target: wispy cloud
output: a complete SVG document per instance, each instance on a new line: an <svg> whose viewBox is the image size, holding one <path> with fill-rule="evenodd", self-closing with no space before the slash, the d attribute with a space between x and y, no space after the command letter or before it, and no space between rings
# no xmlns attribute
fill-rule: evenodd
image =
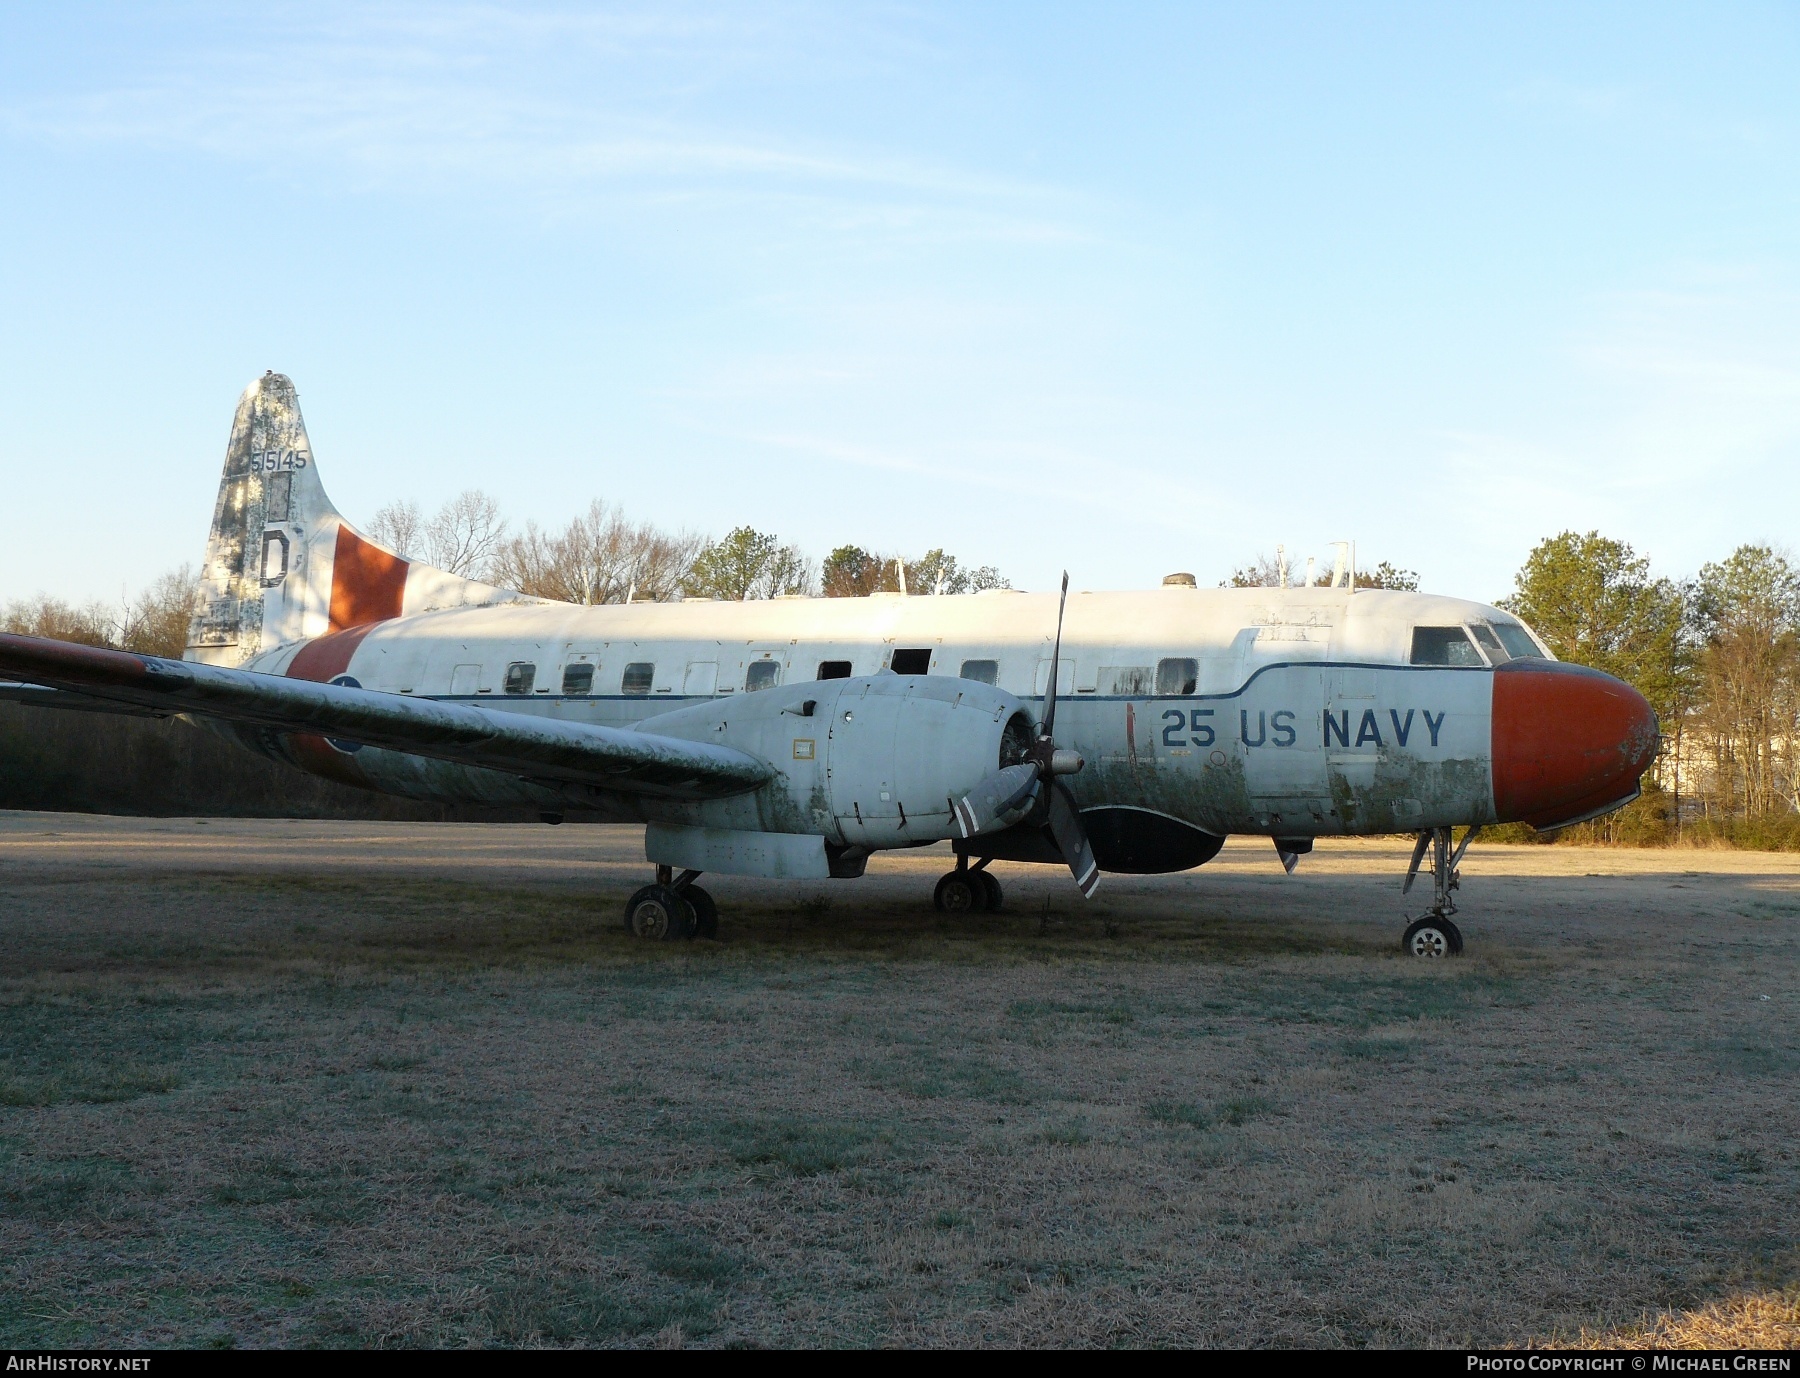
<svg viewBox="0 0 1800 1378"><path fill-rule="evenodd" d="M812 220L812 228L878 235L1059 241L1086 237L1076 200L1065 189L912 155L854 138L820 138L818 119L801 120L802 134L768 126L766 96L772 87L877 79L890 48L916 56L917 39L829 9L791 7L753 12L676 7L571 13L519 13L483 5L443 10L388 7L329 15L316 23L283 22L195 49L175 45L161 68L74 94L0 104L0 130L11 139L184 151L258 166L268 174L332 169L354 186L429 191L476 183L565 202L586 192L638 198L760 199Z"/></svg>

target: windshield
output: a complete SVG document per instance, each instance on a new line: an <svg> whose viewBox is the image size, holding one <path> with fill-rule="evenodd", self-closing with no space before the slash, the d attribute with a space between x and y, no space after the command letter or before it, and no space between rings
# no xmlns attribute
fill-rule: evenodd
<svg viewBox="0 0 1800 1378"><path fill-rule="evenodd" d="M1461 625L1442 627L1415 627L1410 660L1412 665L1470 667L1484 668L1484 663Z"/></svg>
<svg viewBox="0 0 1800 1378"><path fill-rule="evenodd" d="M1495 629L1483 622L1474 622L1468 625L1474 637L1493 665L1502 664L1511 657L1496 635Z"/></svg>
<svg viewBox="0 0 1800 1378"><path fill-rule="evenodd" d="M1498 622L1494 624L1494 631L1505 646L1510 655L1515 658L1543 658L1543 653L1523 626L1515 623Z"/></svg>

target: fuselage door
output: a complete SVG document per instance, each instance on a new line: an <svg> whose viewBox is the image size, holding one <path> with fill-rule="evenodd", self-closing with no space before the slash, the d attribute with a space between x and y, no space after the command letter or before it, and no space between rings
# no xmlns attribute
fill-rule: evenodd
<svg viewBox="0 0 1800 1378"><path fill-rule="evenodd" d="M753 648L744 666L743 688L745 692L753 692L778 686L786 677L785 653L779 648Z"/></svg>
<svg viewBox="0 0 1800 1378"><path fill-rule="evenodd" d="M1073 694L1075 677L1075 658L1065 650L1057 663L1057 693L1059 698ZM1034 694L1041 697L1047 695L1051 662L1050 658L1046 657L1039 661L1035 675Z"/></svg>
<svg viewBox="0 0 1800 1378"><path fill-rule="evenodd" d="M716 661L708 662L691 662L687 667L683 682L682 692L684 696L711 696L716 692L718 677L718 666Z"/></svg>

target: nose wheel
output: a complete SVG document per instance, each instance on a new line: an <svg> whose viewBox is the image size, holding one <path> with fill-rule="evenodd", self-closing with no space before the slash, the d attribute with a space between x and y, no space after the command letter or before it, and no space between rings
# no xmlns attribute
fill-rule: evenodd
<svg viewBox="0 0 1800 1378"><path fill-rule="evenodd" d="M1447 917L1429 915L1415 921L1406 928L1402 941L1403 950L1414 957L1441 958L1460 955L1463 949L1463 939L1459 928Z"/></svg>
<svg viewBox="0 0 1800 1378"><path fill-rule="evenodd" d="M1448 827L1436 827L1419 832L1403 887L1403 895L1410 891L1429 852L1435 901L1427 914L1408 925L1402 937L1402 950L1415 957L1440 958L1461 955L1464 946L1461 932L1450 916L1457 912L1452 893L1460 886L1459 863L1480 828L1471 828L1461 843L1452 849L1452 830Z"/></svg>

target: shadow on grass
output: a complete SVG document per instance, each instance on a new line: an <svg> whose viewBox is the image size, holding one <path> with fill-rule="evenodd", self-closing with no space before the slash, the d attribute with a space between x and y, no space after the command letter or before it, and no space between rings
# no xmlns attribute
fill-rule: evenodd
<svg viewBox="0 0 1800 1378"><path fill-rule="evenodd" d="M13 952L8 973L15 978L109 974L144 977L296 971L522 968L546 965L662 968L836 956L983 964L1052 960L1237 962L1292 955L1377 955L1387 949L1359 927L1277 913L1251 918L1226 910L1135 896L1088 906L1075 899L1032 911L953 916L875 895L797 893L775 901L727 904L717 941L648 942L628 936L620 917L627 890L583 892L564 885L488 887L394 876L325 877L290 874L184 873L151 877L148 883L124 887L98 942L90 932L77 945L37 931Z"/></svg>

